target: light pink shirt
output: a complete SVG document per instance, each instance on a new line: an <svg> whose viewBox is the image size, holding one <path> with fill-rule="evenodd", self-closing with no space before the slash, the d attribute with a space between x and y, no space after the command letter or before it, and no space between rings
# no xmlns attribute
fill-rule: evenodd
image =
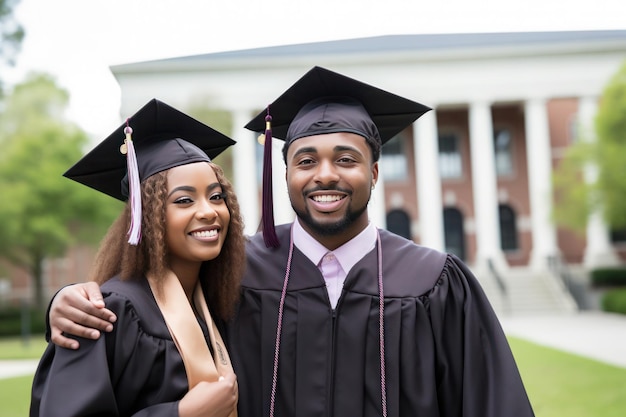
<svg viewBox="0 0 626 417"><path fill-rule="evenodd" d="M331 305L334 310L340 297L345 279L351 268L361 259L375 247L377 235L375 226L371 223L358 235L343 245L333 251L330 251L322 245L303 229L297 218L294 222L293 238L295 246L320 269L325 281Z"/></svg>

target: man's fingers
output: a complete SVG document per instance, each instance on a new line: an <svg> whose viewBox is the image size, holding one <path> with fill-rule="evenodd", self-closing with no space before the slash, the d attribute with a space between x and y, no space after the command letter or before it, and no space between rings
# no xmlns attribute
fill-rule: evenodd
<svg viewBox="0 0 626 417"><path fill-rule="evenodd" d="M58 327L62 333L84 338L96 340L100 337L101 333L95 326L85 325L78 324L71 319L63 319L59 321L59 325ZM107 325L112 326L110 323ZM101 321L103 323L107 322Z"/></svg>
<svg viewBox="0 0 626 417"><path fill-rule="evenodd" d="M93 306L90 302L83 299L82 301L83 305L76 307L65 304L61 307L51 309L50 314L51 337L57 334L62 337L61 334L64 333L85 338L96 339L100 336L100 331L110 332L114 327L107 319L107 313L114 316L109 310L103 311ZM104 319L98 316L104 316Z"/></svg>
<svg viewBox="0 0 626 417"><path fill-rule="evenodd" d="M60 317L72 320L81 325L94 327L100 330L109 331L105 327L107 323L114 322L116 318L115 314L106 308L96 306L92 301L88 299L88 293L82 289L78 291L67 292L58 294L59 300L54 300L51 312L51 319L53 314L58 314ZM99 294L99 290L96 284L96 290ZM107 326L110 330L113 327Z"/></svg>
<svg viewBox="0 0 626 417"><path fill-rule="evenodd" d="M87 298L92 304L98 308L103 308L105 305L100 289L98 284L92 281L83 284L81 288Z"/></svg>
<svg viewBox="0 0 626 417"><path fill-rule="evenodd" d="M51 327L51 341L55 344L70 349L79 349L79 342L74 339L66 337L64 334L69 334L88 339L96 339L100 336L100 332L94 329L78 325L67 319L57 319L58 327Z"/></svg>
<svg viewBox="0 0 626 417"><path fill-rule="evenodd" d="M71 309L68 313L68 318L72 318L78 324L89 327L92 327L99 330L109 332L113 329L113 325L111 323L115 322L116 318L115 314L109 310L104 308L97 308L92 305L91 307Z"/></svg>
<svg viewBox="0 0 626 417"><path fill-rule="evenodd" d="M83 283L80 289L81 294L75 294L78 295L82 295L79 298L73 299L70 305L72 305L88 314L95 316L110 322L115 322L116 318L115 314L109 310L105 308L105 304L98 284L94 282Z"/></svg>
<svg viewBox="0 0 626 417"><path fill-rule="evenodd" d="M63 332L82 337L97 339L99 336L99 331L109 332L113 330L113 326L109 319L110 316L115 317L113 313L108 310L99 309L92 306L86 311L80 308L69 308L66 312L65 320L60 323L59 326ZM77 329L81 333L75 333Z"/></svg>
<svg viewBox="0 0 626 417"><path fill-rule="evenodd" d="M58 346L63 347L69 349L78 349L79 345L79 342L73 339L65 337L61 333L58 329L55 328L51 330L51 342Z"/></svg>

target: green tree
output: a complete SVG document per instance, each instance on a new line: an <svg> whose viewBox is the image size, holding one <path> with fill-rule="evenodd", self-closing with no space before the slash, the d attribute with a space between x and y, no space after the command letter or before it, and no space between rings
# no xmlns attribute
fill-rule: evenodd
<svg viewBox="0 0 626 417"><path fill-rule="evenodd" d="M621 68L612 78L604 91L595 124L598 138L598 145L596 161L599 167L598 178L596 186L607 223L614 229L626 229L626 60Z"/></svg>
<svg viewBox="0 0 626 417"><path fill-rule="evenodd" d="M591 184L586 181L585 168L590 169L594 159L592 155L595 150L592 144L579 142L567 149L566 154L554 172L553 179L555 194L555 201L553 213L553 219L555 223L580 233L584 233L588 218L592 209L598 204L592 201L592 196L597 197L592 191Z"/></svg>
<svg viewBox="0 0 626 417"><path fill-rule="evenodd" d="M191 116L205 123L224 134L230 136L232 135L232 118L230 113L226 111L217 109L213 106L210 98L197 99L190 105L188 112ZM232 158L233 146L216 157L215 162L222 167L227 178L233 181L233 160Z"/></svg>
<svg viewBox="0 0 626 417"><path fill-rule="evenodd" d="M14 17L13 11L19 0L0 0L0 70L3 66L14 65L16 57L19 52L24 35L24 29ZM0 97L3 97L3 86L1 78L0 81Z"/></svg>
<svg viewBox="0 0 626 417"><path fill-rule="evenodd" d="M554 180L556 194L555 219L557 223L577 230L583 230L590 213L599 209L610 228L614 230L626 230L626 61L614 76L608 82L604 90L594 124L595 141L587 140L582 132L579 142L571 147L555 173ZM594 172L593 176L588 174Z"/></svg>
<svg viewBox="0 0 626 417"><path fill-rule="evenodd" d="M69 245L80 243L92 244L99 240L106 229L121 209L121 204L110 198L63 177L63 173L81 157L88 140L87 135L74 124L66 120L63 116L68 103L68 93L57 86L51 77L43 74L32 74L7 97L5 110L0 116L0 193L0 256L15 265L29 269L32 277L36 307L42 307L45 302L42 284L43 260L63 255Z"/></svg>

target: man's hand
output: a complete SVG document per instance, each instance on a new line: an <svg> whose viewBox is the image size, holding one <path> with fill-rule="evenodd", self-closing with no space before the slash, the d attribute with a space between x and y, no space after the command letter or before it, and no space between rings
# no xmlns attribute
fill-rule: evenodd
<svg viewBox="0 0 626 417"><path fill-rule="evenodd" d="M106 308L98 284L94 282L88 282L65 287L60 290L53 300L50 309L49 317L51 330L51 341L58 346L78 350L79 344L77 340L64 336L63 332L72 335L96 340L100 335L100 331L110 332L116 319L115 314Z"/></svg>

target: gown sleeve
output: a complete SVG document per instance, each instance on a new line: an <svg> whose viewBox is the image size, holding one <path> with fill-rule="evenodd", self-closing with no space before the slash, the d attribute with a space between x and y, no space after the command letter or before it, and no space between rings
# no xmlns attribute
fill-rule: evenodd
<svg viewBox="0 0 626 417"><path fill-rule="evenodd" d="M80 348L76 350L65 349L50 343L44 353L40 362L33 381L30 416L64 416L68 417L89 415L108 416L130 415L135 416L178 416L178 401L170 401L149 405L137 410L137 396L150 396L150 392L159 390L148 381L151 370L162 367L163 358L167 357L165 341L151 337L143 332L135 308L128 300L113 293L105 296L106 307L115 312L118 318L113 331L96 340L78 338L80 342ZM158 383L162 385L168 379L161 379Z"/></svg>
<svg viewBox="0 0 626 417"><path fill-rule="evenodd" d="M449 256L438 284L428 296L427 300L437 354L436 367L439 403L443 416L484 417L530 417L534 415L516 364L507 340L495 313L477 280L465 265L453 256Z"/></svg>

